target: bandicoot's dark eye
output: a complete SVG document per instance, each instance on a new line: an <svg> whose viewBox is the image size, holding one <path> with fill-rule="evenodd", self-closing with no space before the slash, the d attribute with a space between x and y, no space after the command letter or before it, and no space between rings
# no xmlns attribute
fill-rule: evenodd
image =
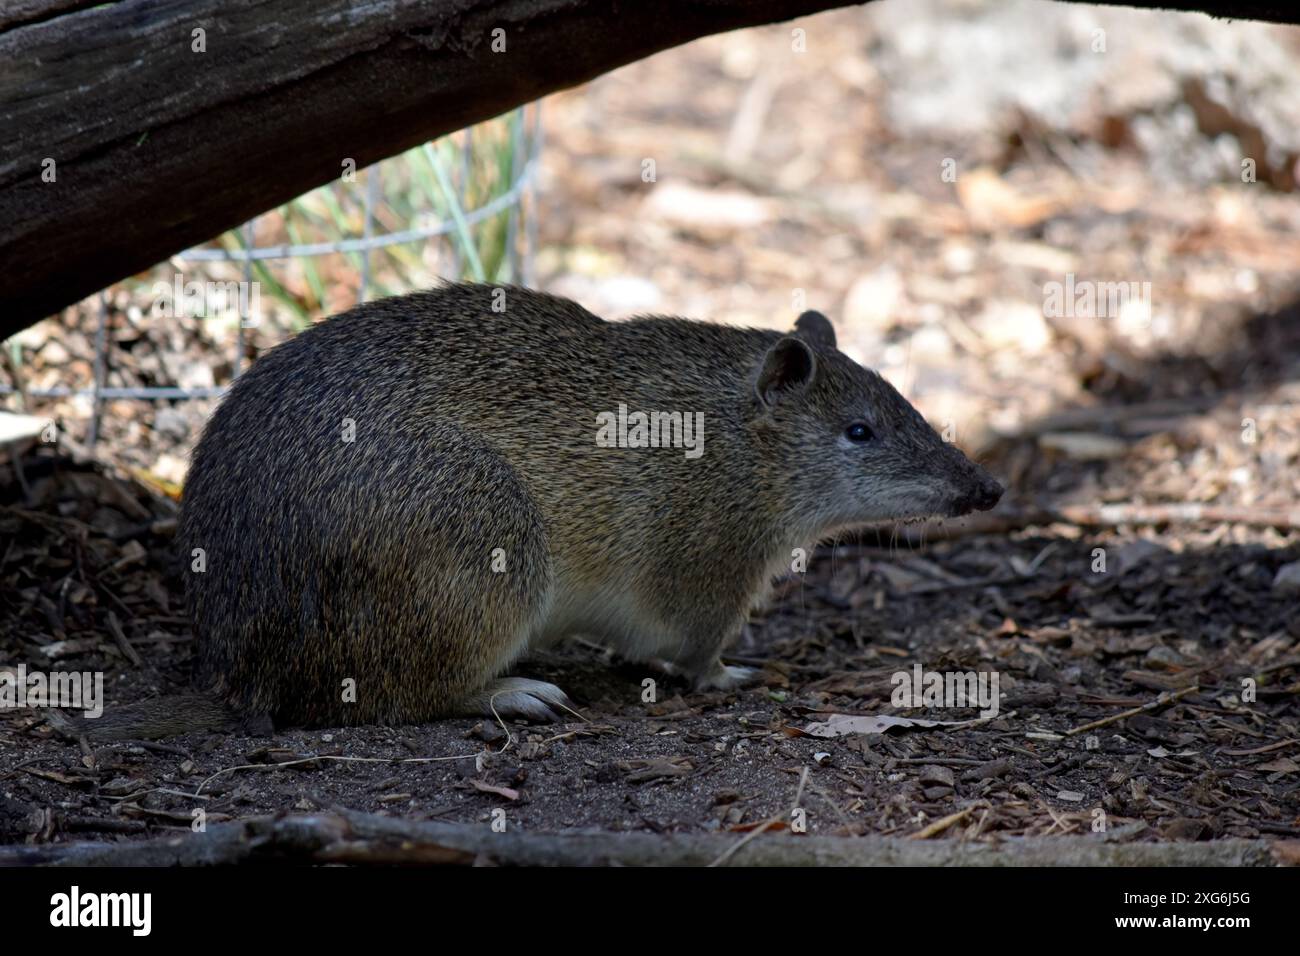
<svg viewBox="0 0 1300 956"><path fill-rule="evenodd" d="M846 437L851 441L857 443L865 443L870 441L874 438L874 434L870 427L864 423L855 423L846 428Z"/></svg>

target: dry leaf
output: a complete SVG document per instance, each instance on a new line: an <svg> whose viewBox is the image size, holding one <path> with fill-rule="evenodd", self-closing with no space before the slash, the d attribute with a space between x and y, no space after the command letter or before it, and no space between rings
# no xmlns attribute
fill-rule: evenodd
<svg viewBox="0 0 1300 956"><path fill-rule="evenodd" d="M1295 761L1288 757L1282 757L1275 760L1265 763L1257 765L1255 769L1262 772L1275 773L1293 773L1300 772L1300 766Z"/></svg>
<svg viewBox="0 0 1300 956"><path fill-rule="evenodd" d="M830 738L856 734L881 734L893 729L930 728L944 726L956 727L970 724L974 721L939 721L914 718L906 718L887 715L869 716L837 715L831 715L825 722L809 724L802 732L813 737Z"/></svg>

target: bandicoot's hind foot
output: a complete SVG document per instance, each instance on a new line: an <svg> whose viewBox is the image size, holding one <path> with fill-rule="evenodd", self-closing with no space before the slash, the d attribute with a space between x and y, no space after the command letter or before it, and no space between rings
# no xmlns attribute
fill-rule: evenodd
<svg viewBox="0 0 1300 956"><path fill-rule="evenodd" d="M757 681L760 676L760 671L754 668L724 665L719 664L716 668L707 673L696 678L694 682L694 688L698 693L710 690L731 690Z"/></svg>
<svg viewBox="0 0 1300 956"><path fill-rule="evenodd" d="M523 678L512 677L495 680L467 700L465 706L467 712L494 716L522 718L538 722L553 722L560 719L558 712L572 713L575 709L574 704L559 687L551 683Z"/></svg>
<svg viewBox="0 0 1300 956"><path fill-rule="evenodd" d="M714 662L701 673L694 673L676 663L660 658L650 658L645 663L671 677L684 677L690 681L695 692L705 692L711 690L729 690L755 683L761 678L761 671L754 668L725 665L718 661Z"/></svg>

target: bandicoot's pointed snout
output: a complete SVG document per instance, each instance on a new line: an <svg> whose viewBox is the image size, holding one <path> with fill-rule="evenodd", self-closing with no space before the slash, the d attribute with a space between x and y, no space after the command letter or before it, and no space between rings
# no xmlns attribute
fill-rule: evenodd
<svg viewBox="0 0 1300 956"><path fill-rule="evenodd" d="M971 500L972 510L984 511L991 510L999 501L1004 491L1004 487L995 479L986 475Z"/></svg>
<svg viewBox="0 0 1300 956"><path fill-rule="evenodd" d="M983 474L973 483L968 491L954 500L951 511L951 516L955 517L967 514L973 511L988 511L998 503L1004 491L1003 486L989 474Z"/></svg>

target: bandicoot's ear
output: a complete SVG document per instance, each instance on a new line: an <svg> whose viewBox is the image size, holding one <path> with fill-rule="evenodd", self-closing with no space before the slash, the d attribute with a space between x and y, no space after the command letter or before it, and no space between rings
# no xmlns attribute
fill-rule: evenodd
<svg viewBox="0 0 1300 956"><path fill-rule="evenodd" d="M795 335L788 335L777 341L767 352L755 384L755 391L760 401L766 406L770 407L783 398L807 388L814 378L816 369L815 355L807 343Z"/></svg>
<svg viewBox="0 0 1300 956"><path fill-rule="evenodd" d="M801 314L796 321L795 326L796 334L817 348L836 349L836 338L834 329L832 324L825 315L817 311L809 310Z"/></svg>

